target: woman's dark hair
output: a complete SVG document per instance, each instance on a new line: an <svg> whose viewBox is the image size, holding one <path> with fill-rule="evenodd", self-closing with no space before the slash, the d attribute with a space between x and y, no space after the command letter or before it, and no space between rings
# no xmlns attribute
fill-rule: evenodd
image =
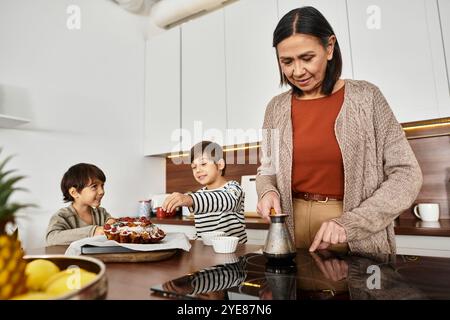
<svg viewBox="0 0 450 320"><path fill-rule="evenodd" d="M224 176L225 174L226 164L224 155L222 147L216 143L209 141L202 141L193 146L190 151L190 161L191 163L197 158L203 155L205 155L216 163L220 160L223 160L225 165L220 175Z"/></svg>
<svg viewBox="0 0 450 320"><path fill-rule="evenodd" d="M63 194L63 198L64 202L70 202L75 200L69 193L70 188L74 187L79 192L88 185L90 181L97 179L104 183L106 179L105 175L101 169L94 165L85 163L79 163L70 167L63 177L61 183L61 189Z"/></svg>
<svg viewBox="0 0 450 320"><path fill-rule="evenodd" d="M289 37L296 34L306 34L311 35L319 39L322 45L326 48L330 36L335 35L333 29L325 17L314 7L307 6L292 10L282 17L275 29L273 35L273 46L276 50L277 45L284 40ZM322 93L329 96L332 92L335 84L338 80L342 71L342 58L340 49L337 38L334 47L333 57L327 64L324 81L322 87ZM283 73L281 68L277 51L277 59L280 75L280 85L288 84L293 88L293 93L300 96L304 93L289 81Z"/></svg>

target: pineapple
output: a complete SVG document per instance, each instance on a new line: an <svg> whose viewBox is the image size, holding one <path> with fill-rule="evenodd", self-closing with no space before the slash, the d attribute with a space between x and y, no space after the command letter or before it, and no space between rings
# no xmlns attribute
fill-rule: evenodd
<svg viewBox="0 0 450 320"><path fill-rule="evenodd" d="M12 234L7 234L6 229L7 222L14 222L14 217L18 210L31 206L26 204L10 203L8 200L12 193L19 190L24 190L14 186L17 182L24 178L23 176L10 176L15 170L4 171L4 167L11 157L7 157L4 161L0 162L0 300L4 299L8 299L12 297L23 293L27 291L26 286L26 278L25 271L26 263L23 257L24 254L18 236L17 230Z"/></svg>

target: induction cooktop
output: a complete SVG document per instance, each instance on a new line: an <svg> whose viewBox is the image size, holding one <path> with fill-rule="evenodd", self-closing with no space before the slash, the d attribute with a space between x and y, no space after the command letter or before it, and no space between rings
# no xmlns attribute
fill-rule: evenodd
<svg viewBox="0 0 450 320"><path fill-rule="evenodd" d="M326 251L311 253L305 250L298 250L295 259L280 262L269 260L262 254L253 253L242 256L230 263L212 266L150 288L154 294L177 299L259 300L330 300L371 299L450 299L450 259L442 258L395 255L383 255L356 253L341 255Z"/></svg>

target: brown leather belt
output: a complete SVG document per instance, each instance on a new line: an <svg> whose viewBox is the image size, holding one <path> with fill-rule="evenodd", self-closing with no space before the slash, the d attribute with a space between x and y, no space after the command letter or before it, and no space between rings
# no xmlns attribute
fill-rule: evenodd
<svg viewBox="0 0 450 320"><path fill-rule="evenodd" d="M293 198L302 199L308 201L312 200L313 201L326 202L330 200L338 201L342 201L343 197L338 196L334 195L326 195L318 194L303 192L293 192L293 195L292 193Z"/></svg>

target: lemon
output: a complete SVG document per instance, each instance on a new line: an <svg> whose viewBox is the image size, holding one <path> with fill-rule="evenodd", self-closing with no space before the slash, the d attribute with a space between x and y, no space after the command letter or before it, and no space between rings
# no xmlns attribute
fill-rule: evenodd
<svg viewBox="0 0 450 320"><path fill-rule="evenodd" d="M45 293L52 295L57 296L66 294L70 292L78 290L96 278L96 274L79 268L69 268L58 273L54 275L49 279L47 281L44 286Z"/></svg>
<svg viewBox="0 0 450 320"><path fill-rule="evenodd" d="M30 290L38 291L42 289L45 282L51 277L55 274L57 274L60 270L58 266L52 262L48 260L42 259L37 259L30 262L26 265L25 272L27 276L27 288Z"/></svg>
<svg viewBox="0 0 450 320"><path fill-rule="evenodd" d="M50 299L54 298L50 295L44 292L30 292L28 293L27 293L13 297L11 300L44 300Z"/></svg>

